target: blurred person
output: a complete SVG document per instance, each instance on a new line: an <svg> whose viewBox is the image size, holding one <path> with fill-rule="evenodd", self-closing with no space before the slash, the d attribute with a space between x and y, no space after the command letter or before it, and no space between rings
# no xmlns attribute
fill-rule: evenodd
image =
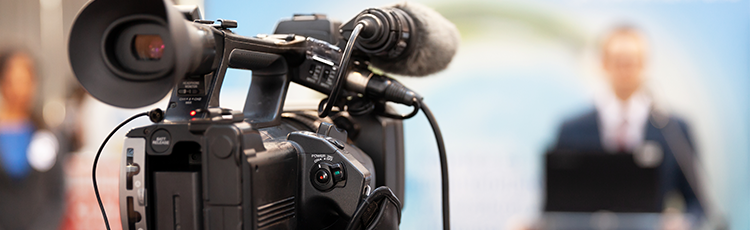
<svg viewBox="0 0 750 230"><path fill-rule="evenodd" d="M611 31L601 43L601 65L610 88L596 97L594 109L576 118L565 121L562 125L555 147L555 151L587 153L637 154L647 147L660 151L661 161L658 167L660 179L659 192L659 207L672 206L665 209L665 213L672 213L675 206L699 219L703 217L704 210L677 161L686 156L674 154L687 154L692 162L694 145L687 124L682 120L665 112L654 105L652 98L644 86L645 79L644 72L647 62L648 46L642 34L631 26L620 26ZM669 142L668 138L680 138L689 151L683 151L685 146L681 146L679 152L673 152L674 142ZM682 201L674 205L673 197L680 197L677 192L681 193ZM678 132L667 132L663 130L666 126Z"/></svg>
<svg viewBox="0 0 750 230"><path fill-rule="evenodd" d="M28 52L17 49L0 51L0 125L0 230L36 229L57 229L62 212L64 187L62 170L58 160L58 142L56 136L46 128L44 123L32 110L37 92L38 79L34 60Z"/></svg>

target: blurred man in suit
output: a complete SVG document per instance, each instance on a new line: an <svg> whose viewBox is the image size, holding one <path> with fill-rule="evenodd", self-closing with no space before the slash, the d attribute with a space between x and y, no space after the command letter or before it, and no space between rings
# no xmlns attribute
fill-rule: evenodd
<svg viewBox="0 0 750 230"><path fill-rule="evenodd" d="M601 45L601 65L611 88L595 98L595 109L573 119L566 121L562 126L554 149L559 152L596 153L627 154L642 152L645 146L649 146L648 150L660 153L659 169L661 179L660 192L662 198L659 205L663 207L668 194L680 193L684 199L684 210L700 219L703 214L703 209L680 167L684 165L690 165L694 151L687 125L680 119L655 109L650 96L644 88L644 68L647 62L648 47L642 35L632 27L624 26L615 29L605 37ZM693 170L689 166L686 170ZM691 173L687 178L691 178Z"/></svg>

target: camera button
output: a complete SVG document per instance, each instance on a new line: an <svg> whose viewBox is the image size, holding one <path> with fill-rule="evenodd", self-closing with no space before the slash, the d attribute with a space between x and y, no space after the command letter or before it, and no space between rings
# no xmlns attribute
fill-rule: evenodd
<svg viewBox="0 0 750 230"><path fill-rule="evenodd" d="M151 148L154 152L159 153L163 153L167 151L169 149L171 136L168 131L167 131L163 129L159 129L151 135Z"/></svg>
<svg viewBox="0 0 750 230"><path fill-rule="evenodd" d="M330 176L327 170L323 169L320 169L316 172L315 177L316 182L320 183L321 184L326 184L330 180Z"/></svg>
<svg viewBox="0 0 750 230"><path fill-rule="evenodd" d="M333 175L333 182L336 183L340 182L345 180L345 173L340 164L334 164L330 166L331 171Z"/></svg>

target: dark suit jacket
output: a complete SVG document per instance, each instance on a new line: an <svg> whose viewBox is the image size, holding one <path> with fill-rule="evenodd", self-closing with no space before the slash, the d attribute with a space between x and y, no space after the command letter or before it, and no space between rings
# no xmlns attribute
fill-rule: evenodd
<svg viewBox="0 0 750 230"><path fill-rule="evenodd" d="M646 131L645 140L655 141L660 144L664 155L662 163L659 167L661 179L660 192L662 195L659 201L659 206L663 206L664 198L667 192L676 190L682 193L685 198L687 212L692 214L699 218L703 216L703 210L699 202L682 172L672 151L667 143L664 135L653 123L650 118L646 125ZM601 143L600 134L598 112L593 110L578 117L567 121L562 125L555 148L556 151L576 152L587 153L604 153L605 151ZM672 116L668 116L668 123L674 122L679 125L692 150L693 144L687 126L684 121Z"/></svg>

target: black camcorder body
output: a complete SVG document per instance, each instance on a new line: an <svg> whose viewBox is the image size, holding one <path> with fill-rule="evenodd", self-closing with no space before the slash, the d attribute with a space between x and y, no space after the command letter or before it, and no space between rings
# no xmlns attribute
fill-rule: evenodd
<svg viewBox="0 0 750 230"><path fill-rule="evenodd" d="M340 130L323 119L314 120L303 111L285 113L281 125L255 130L238 114L223 114L217 109L210 119L182 124L158 124L134 129L129 132L125 141L120 180L120 210L124 229L344 229L361 201L376 188L375 164L367 153L351 144L346 131ZM371 120L359 124L384 124L380 128L382 137L399 136L400 121L391 120L377 123L374 117L358 117ZM383 143L382 149L400 149L401 141ZM396 158L395 153L390 153L386 158ZM314 131L309 125L319 125ZM388 159L395 162L404 159Z"/></svg>
<svg viewBox="0 0 750 230"><path fill-rule="evenodd" d="M326 93L333 85L340 49L326 41L297 35L303 33L336 34L327 27L309 27L301 24L333 24L319 15L312 19L282 21L282 29L307 28L295 34L265 35L250 39L196 22L197 26L213 33L226 44L234 42L253 47L248 50L224 48L229 54L220 65L253 70L253 78L244 113L212 107L204 109L211 96L210 84L217 72L186 77L177 84L165 116L167 122L134 129L127 134L123 154L120 179L120 209L123 229L345 229L362 201L378 186L385 186L387 176L389 188L397 192L399 198L403 198L403 133L401 121L368 114L353 116L344 110L331 115L329 119L322 119L307 111L280 112L289 81L297 82ZM305 57L290 60L281 55L255 51L272 45L275 49ZM336 122L358 134L350 136L347 130L336 128ZM351 144L358 142L369 148L367 153ZM381 168L382 179L377 182L376 168ZM397 228L397 218L390 223Z"/></svg>
<svg viewBox="0 0 750 230"><path fill-rule="evenodd" d="M408 13L398 8L372 8L364 11L354 20L343 24L319 14L301 15L280 22L273 34L248 37L232 33L238 22L230 20L204 21L197 7L173 6L169 0L96 0L90 2L78 15L72 28L69 44L71 65L79 81L90 94L101 101L118 107L135 108L153 104L172 92L166 111L156 110L135 116L117 127L101 146L123 125L138 116L148 115L155 124L130 130L124 142L120 174L120 212L123 230L167 229L171 230L210 229L398 229L404 195L404 147L402 119L409 118L422 109L433 127L440 151L443 181L444 225L448 226L447 173L442 138L433 117L418 95L393 79L370 71L370 58L405 60L414 53L416 38L420 33ZM219 107L219 93L227 68L252 70L252 79L243 110L239 111ZM283 111L287 91L292 81L330 96L317 104L304 109ZM415 107L410 115L394 115L388 101ZM101 148L94 162L94 187L98 199L95 168ZM106 214L100 200L100 207L108 226ZM449 62L453 52L445 55Z"/></svg>

